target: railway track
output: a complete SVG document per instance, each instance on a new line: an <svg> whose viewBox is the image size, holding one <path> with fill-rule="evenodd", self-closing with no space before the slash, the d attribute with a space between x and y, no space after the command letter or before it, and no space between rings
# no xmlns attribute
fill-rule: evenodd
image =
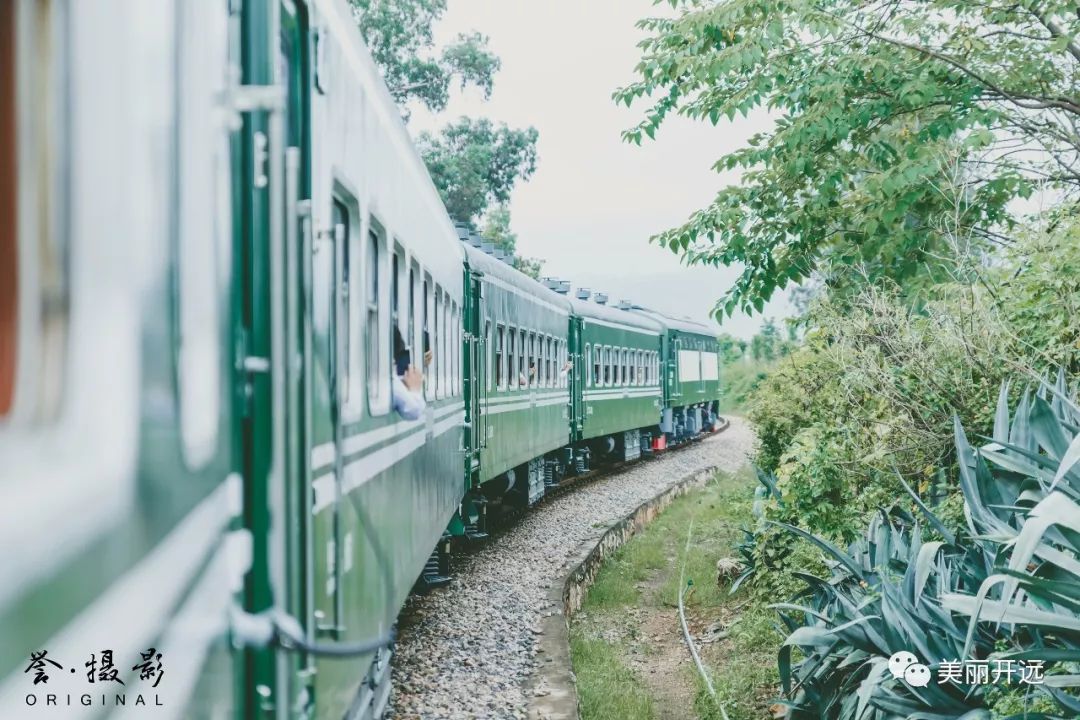
<svg viewBox="0 0 1080 720"><path fill-rule="evenodd" d="M453 584L428 594L411 598L399 618L399 640L393 666L393 718L525 718L526 697L523 685L537 664L537 637L541 620L555 610L547 600L548 588L557 581L567 560L585 543L599 536L603 528L689 473L711 466L736 469L744 463L753 438L746 422L735 417L728 430L647 461L606 468L562 486L516 522L503 522L491 538L457 557Z"/></svg>

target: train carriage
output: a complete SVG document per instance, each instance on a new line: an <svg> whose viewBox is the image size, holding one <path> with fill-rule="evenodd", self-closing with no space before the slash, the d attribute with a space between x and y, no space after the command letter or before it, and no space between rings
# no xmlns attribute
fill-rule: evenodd
<svg viewBox="0 0 1080 720"><path fill-rule="evenodd" d="M640 456L642 432L651 439L660 418L662 396L659 370L663 325L648 317L627 311L626 307L608 306L606 296L600 294L592 301L588 290L580 290L571 303L580 330L575 334L580 361L582 378L577 416L581 428L575 428L574 440L587 443L592 453L621 460L632 460Z"/></svg>
<svg viewBox="0 0 1080 720"><path fill-rule="evenodd" d="M679 442L710 430L717 424L720 394L719 359L719 343L714 330L705 325L688 320L669 317L657 311L635 306L630 310L662 324L663 364L663 412L660 424L664 437Z"/></svg>
<svg viewBox="0 0 1080 720"><path fill-rule="evenodd" d="M75 704L34 708L43 717L103 717L131 712L84 682L87 656L111 647L130 696L142 689L133 665L150 647L163 654L160 717L379 718L387 706L393 623L407 595L450 533L469 535L486 497L526 508L565 473L586 471L591 455L624 460L638 455L638 438L684 440L709 427L718 395L715 339L708 328L643 311L570 299L535 282L457 235L343 0L14 0L0 4L0 545L0 716L22 716L27 708L27 654L44 649L65 666L48 691L75 696ZM424 411L415 419L398 413L392 376L410 362L424 370Z"/></svg>
<svg viewBox="0 0 1080 720"><path fill-rule="evenodd" d="M310 84L310 163L310 214L300 220L302 305L297 320L306 373L300 385L301 428L309 467L311 527L299 557L306 559L307 618L313 639L355 644L387 634L401 605L460 505L464 489L462 470L463 370L462 364L463 254L454 229L382 83L356 33L349 8L336 0L313 2L310 33L315 41ZM389 689L388 649L378 655L314 660L312 689L316 717L379 715ZM424 416L407 420L395 410L391 380L400 362L424 369Z"/></svg>
<svg viewBox="0 0 1080 720"><path fill-rule="evenodd" d="M235 445L243 411L234 383L232 279L237 262L233 245L234 107L223 105L239 55L238 18L226 3L52 2L14 0L0 5L0 478L0 717L88 718L116 712L115 690L125 695L128 711L140 695L156 717L229 717L244 710L243 676L229 637L229 608L238 601L251 556L251 535L243 528L241 466ZM160 653L166 677L144 681L132 669L146 653L153 668ZM124 686L87 677L103 664L106 648ZM30 652L46 652L47 684L26 673Z"/></svg>
<svg viewBox="0 0 1080 720"><path fill-rule="evenodd" d="M478 483L489 484L487 495L508 496L519 505L531 505L543 496L545 484L544 455L567 447L570 397L569 373L563 371L568 357L567 338L571 305L565 296L555 293L471 244L465 244L466 258L477 309L470 333L483 349L477 359L474 389L478 410L471 424L475 434Z"/></svg>

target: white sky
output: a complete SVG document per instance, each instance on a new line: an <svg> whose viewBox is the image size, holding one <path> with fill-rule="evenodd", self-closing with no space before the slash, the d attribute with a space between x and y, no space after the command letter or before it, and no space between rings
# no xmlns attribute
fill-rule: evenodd
<svg viewBox="0 0 1080 720"><path fill-rule="evenodd" d="M649 0L451 0L436 36L440 43L463 31L478 30L490 37L490 47L503 61L491 99L485 102L477 90L454 94L447 110L436 118L419 107L413 111L411 130L433 129L460 115L483 116L517 127L534 126L539 132L537 172L515 190L511 203L512 229L518 233L518 253L545 259L544 274L566 278L578 285L609 292L613 300L623 297L677 315L705 321L714 302L727 290L737 273L734 269L685 268L674 254L647 242L651 235L682 223L692 211L708 204L718 189L738 176L719 176L710 169L716 159L744 143L753 133L769 124L764 114L715 126L672 117L652 141L639 147L622 142L619 132L639 122L645 105L616 106L610 97L615 88L633 81L642 33L633 26L638 19L664 11ZM723 322L723 330L744 337L754 334L762 317L736 317ZM786 297L767 305L764 316L789 315Z"/></svg>

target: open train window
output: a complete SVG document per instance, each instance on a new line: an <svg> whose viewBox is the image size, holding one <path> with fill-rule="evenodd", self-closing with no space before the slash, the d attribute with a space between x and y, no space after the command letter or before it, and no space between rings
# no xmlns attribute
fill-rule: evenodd
<svg viewBox="0 0 1080 720"><path fill-rule="evenodd" d="M18 330L19 291L17 220L18 171L16 159L18 145L16 114L17 103L15 18L16 3L5 2L0 5L0 420L9 415L14 403Z"/></svg>
<svg viewBox="0 0 1080 720"><path fill-rule="evenodd" d="M0 423L35 424L53 422L61 410L65 386L70 288L68 234L61 225L68 216L66 185L68 102L68 16L65 4L0 2ZM25 31L26 43L18 43L19 28Z"/></svg>
<svg viewBox="0 0 1080 720"><path fill-rule="evenodd" d="M603 386L609 386L612 382L612 349L608 346L604 346L604 367Z"/></svg>
<svg viewBox="0 0 1080 720"><path fill-rule="evenodd" d="M505 367L505 327L501 324L497 324L496 328L495 349L495 379L496 387L499 391L505 389L505 380L506 376Z"/></svg>
<svg viewBox="0 0 1080 720"><path fill-rule="evenodd" d="M486 318L483 340L484 355L485 385L487 391L490 391L492 387L492 351L493 353L492 342L493 342L491 320Z"/></svg>
<svg viewBox="0 0 1080 720"><path fill-rule="evenodd" d="M529 362L527 370L527 378L529 387L535 387L539 385L540 377L540 370L538 356L539 355L538 348L537 336L534 331L530 331L528 336L529 358Z"/></svg>
<svg viewBox="0 0 1080 720"><path fill-rule="evenodd" d="M419 264L412 259L409 268L407 287L407 301L406 336L409 346L411 363L423 373L427 372L424 362L421 334L418 330L417 315L417 308L421 301L419 283L420 271Z"/></svg>
<svg viewBox="0 0 1080 720"><path fill-rule="evenodd" d="M452 323L452 336L453 342L451 350L453 355L452 372L452 385L454 396L460 395L461 371L461 337L460 330L461 326L458 306L455 301L452 305L451 319Z"/></svg>
<svg viewBox="0 0 1080 720"><path fill-rule="evenodd" d="M516 356L517 334L516 328L511 325L508 329L508 355L507 372L506 376L509 389L516 389L518 384L516 374Z"/></svg>
<svg viewBox="0 0 1080 720"><path fill-rule="evenodd" d="M341 183L335 179L331 204L331 226L333 233L334 247L340 249L338 260L340 268L340 298L338 305L342 316L336 320L336 341L341 347L334 357L339 358L341 367L336 370L339 377L338 384L343 417L349 420L357 419L363 410L363 386L364 380L361 370L364 341L361 321L365 300L361 287L362 283L359 262L361 250L360 219L359 207L354 195ZM312 270L318 260L317 254L313 259Z"/></svg>
<svg viewBox="0 0 1080 720"><path fill-rule="evenodd" d="M388 353L383 351L387 341L384 337L384 323L380 322L382 317L390 318L385 309L380 312L381 266L384 256L382 249L382 239L378 223L372 218L366 243L365 264L365 337L366 355L365 360L367 380L369 412L374 415L387 413L389 407L388 388L390 370L385 358Z"/></svg>
<svg viewBox="0 0 1080 720"><path fill-rule="evenodd" d="M552 387L552 379L553 375L552 370L552 339L550 336L546 336L544 342L545 342L544 349L544 387Z"/></svg>
<svg viewBox="0 0 1080 720"><path fill-rule="evenodd" d="M435 301L435 327L432 341L434 346L434 353L436 358L433 373L436 377L436 398L441 399L446 396L446 350L447 346L446 323L444 312L444 298L442 288L436 284L434 289Z"/></svg>
<svg viewBox="0 0 1080 720"><path fill-rule="evenodd" d="M519 386L526 386L528 383L528 377L526 373L526 360L527 356L526 329L519 329L518 340L518 361L517 372L518 376L516 381Z"/></svg>
<svg viewBox="0 0 1080 720"><path fill-rule="evenodd" d="M436 376L438 361L434 345L434 319L435 315L434 304L434 285L430 274L425 273L423 281L421 310L423 314L422 325L423 346L421 350L422 355L431 352L432 356L431 362L424 371L425 396L427 400L434 400L436 396L437 377Z"/></svg>

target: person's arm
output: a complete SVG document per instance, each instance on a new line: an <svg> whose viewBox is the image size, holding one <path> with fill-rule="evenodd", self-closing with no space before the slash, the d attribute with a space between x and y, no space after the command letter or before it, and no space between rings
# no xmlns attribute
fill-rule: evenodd
<svg viewBox="0 0 1080 720"><path fill-rule="evenodd" d="M392 379L392 394L394 410L405 420L415 420L421 417L426 407L426 403L422 393L423 375L414 367L410 365L404 376L399 376L395 373Z"/></svg>

